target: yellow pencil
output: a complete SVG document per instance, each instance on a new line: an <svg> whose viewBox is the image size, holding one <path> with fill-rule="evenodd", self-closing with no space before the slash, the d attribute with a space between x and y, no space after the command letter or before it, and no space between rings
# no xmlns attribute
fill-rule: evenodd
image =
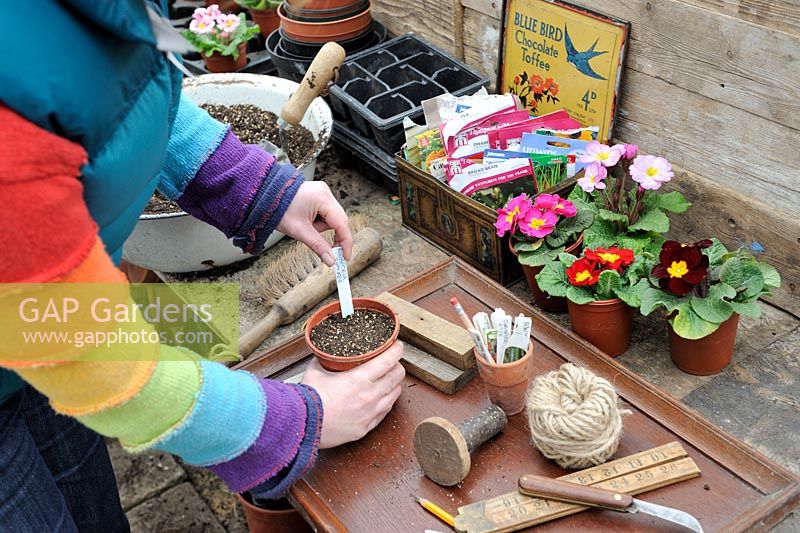
<svg viewBox="0 0 800 533"><path fill-rule="evenodd" d="M452 515L448 513L438 506L432 502L426 499L418 498L418 503L425 509L452 527L454 526L454 519Z"/></svg>

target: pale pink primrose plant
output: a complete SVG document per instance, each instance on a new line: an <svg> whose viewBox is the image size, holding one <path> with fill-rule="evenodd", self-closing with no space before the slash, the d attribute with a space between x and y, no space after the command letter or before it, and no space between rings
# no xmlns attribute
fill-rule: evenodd
<svg viewBox="0 0 800 533"><path fill-rule="evenodd" d="M239 48L249 40L259 34L259 25L245 25L245 15L224 14L220 10L218 5L214 4L206 8L199 8L195 9L188 29L181 32L190 44L208 58L215 53L224 56L231 56L235 59L239 59Z"/></svg>
<svg viewBox="0 0 800 533"><path fill-rule="evenodd" d="M238 16L233 14L223 15L216 19L217 25L223 34L230 34L234 32L238 27L240 23L240 20Z"/></svg>
<svg viewBox="0 0 800 533"><path fill-rule="evenodd" d="M644 190L656 190L660 188L662 184L670 181L674 175L671 165L665 158L651 155L639 155L634 159L630 169L631 178L638 183Z"/></svg>
<svg viewBox="0 0 800 533"><path fill-rule="evenodd" d="M605 166L598 162L591 162L585 169L584 175L576 181L584 192L590 193L596 190L601 190L606 188L605 181L608 172Z"/></svg>
<svg viewBox="0 0 800 533"><path fill-rule="evenodd" d="M601 164L605 167L615 166L625 152L625 149L623 145L608 146L597 141L591 141L586 147L585 153L581 155L579 161L582 163L592 163L596 162Z"/></svg>

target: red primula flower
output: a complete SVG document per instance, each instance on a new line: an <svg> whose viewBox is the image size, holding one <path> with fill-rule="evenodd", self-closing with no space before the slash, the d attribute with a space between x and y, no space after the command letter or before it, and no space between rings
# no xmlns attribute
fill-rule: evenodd
<svg viewBox="0 0 800 533"><path fill-rule="evenodd" d="M666 241L662 246L659 258L659 263L652 269L652 275L658 278L661 289L679 296L685 295L702 282L708 275L709 258L702 253L702 249L712 245L711 240L703 240L692 245L682 244L675 241Z"/></svg>
<svg viewBox="0 0 800 533"><path fill-rule="evenodd" d="M585 286L597 284L600 272L597 268L597 264L593 261L583 258L578 258L566 271L569 283L574 286Z"/></svg>
<svg viewBox="0 0 800 533"><path fill-rule="evenodd" d="M607 268L615 270L619 272L621 268L630 265L634 260L634 255L632 250L613 246L607 250L599 246L594 250L589 249L585 250L584 255L587 259L598 262Z"/></svg>

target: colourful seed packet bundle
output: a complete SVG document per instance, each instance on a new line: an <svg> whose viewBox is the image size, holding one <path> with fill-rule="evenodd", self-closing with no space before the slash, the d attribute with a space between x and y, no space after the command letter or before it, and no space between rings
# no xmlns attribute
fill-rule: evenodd
<svg viewBox="0 0 800 533"><path fill-rule="evenodd" d="M448 182L451 188L476 200L493 209L497 209L505 205L510 197L519 195L524 193L531 196L535 195L538 191L531 164L531 160L526 157L488 162L481 162L470 159L448 160L446 167Z"/></svg>

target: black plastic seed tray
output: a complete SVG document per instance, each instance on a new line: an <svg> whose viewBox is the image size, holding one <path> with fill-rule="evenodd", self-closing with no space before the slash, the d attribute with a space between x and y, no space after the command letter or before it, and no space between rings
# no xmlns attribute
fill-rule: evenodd
<svg viewBox="0 0 800 533"><path fill-rule="evenodd" d="M333 146L342 164L356 169L363 175L372 181L381 185L393 194L398 194L397 172L396 163L393 155L386 153L375 146L373 141L359 134L350 124L346 124L335 120L332 135Z"/></svg>
<svg viewBox="0 0 800 533"><path fill-rule="evenodd" d="M478 72L412 34L407 34L386 42L382 45L349 57L342 66L337 84L330 89L330 101L335 117L344 121L351 121L359 132L370 139L386 152L392 154L399 150L405 141L402 120L407 116L419 124L423 116L421 102L447 92L459 96L473 93L490 82Z"/></svg>

